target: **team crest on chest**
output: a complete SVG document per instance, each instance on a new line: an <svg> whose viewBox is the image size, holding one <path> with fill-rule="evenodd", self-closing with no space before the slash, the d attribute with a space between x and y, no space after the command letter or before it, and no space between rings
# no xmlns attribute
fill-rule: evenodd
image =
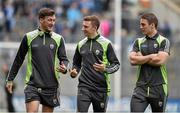
<svg viewBox="0 0 180 113"><path fill-rule="evenodd" d="M50 49L54 49L54 44L50 44Z"/></svg>
<svg viewBox="0 0 180 113"><path fill-rule="evenodd" d="M154 44L154 48L157 48L158 46L158 44Z"/></svg>
<svg viewBox="0 0 180 113"><path fill-rule="evenodd" d="M97 55L99 55L100 51L98 50L96 50L95 53Z"/></svg>

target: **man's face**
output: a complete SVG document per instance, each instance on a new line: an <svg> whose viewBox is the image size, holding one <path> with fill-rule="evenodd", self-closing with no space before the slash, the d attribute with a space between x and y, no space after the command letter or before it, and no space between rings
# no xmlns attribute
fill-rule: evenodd
<svg viewBox="0 0 180 113"><path fill-rule="evenodd" d="M40 19L40 23L43 30L47 32L49 32L53 31L53 26L54 28L56 18L54 14L53 16L47 16L43 18Z"/></svg>
<svg viewBox="0 0 180 113"><path fill-rule="evenodd" d="M82 30L84 33L84 35L88 37L92 35L96 32L96 27L92 25L91 21L83 21Z"/></svg>
<svg viewBox="0 0 180 113"><path fill-rule="evenodd" d="M140 28L143 34L146 35L151 34L153 30L153 25L148 23L149 22L145 19L140 19Z"/></svg>

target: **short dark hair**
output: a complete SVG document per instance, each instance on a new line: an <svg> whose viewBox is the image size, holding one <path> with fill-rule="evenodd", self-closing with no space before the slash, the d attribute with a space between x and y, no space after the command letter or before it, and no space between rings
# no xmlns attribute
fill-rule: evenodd
<svg viewBox="0 0 180 113"><path fill-rule="evenodd" d="M151 24L154 23L155 25L156 30L158 25L158 20L156 16L154 15L156 14L150 13L146 13L142 15L141 18L142 19L146 19L150 25Z"/></svg>
<svg viewBox="0 0 180 113"><path fill-rule="evenodd" d="M100 22L98 17L96 15L92 15L90 16L86 16L82 19L85 21L91 21L93 23L91 24L97 27L97 31L100 25Z"/></svg>
<svg viewBox="0 0 180 113"><path fill-rule="evenodd" d="M51 16L55 15L55 11L53 9L49 8L41 8L39 11L38 16L39 14L39 19L42 18L46 17L47 16Z"/></svg>

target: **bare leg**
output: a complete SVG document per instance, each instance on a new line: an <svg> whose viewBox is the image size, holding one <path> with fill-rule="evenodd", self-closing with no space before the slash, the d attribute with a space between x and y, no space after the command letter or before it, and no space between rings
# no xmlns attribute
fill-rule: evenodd
<svg viewBox="0 0 180 113"><path fill-rule="evenodd" d="M27 113L37 113L38 112L39 104L41 102L37 101L32 101L27 103L26 104L26 109Z"/></svg>
<svg viewBox="0 0 180 113"><path fill-rule="evenodd" d="M53 107L42 105L42 112L45 113L53 113L54 107Z"/></svg>

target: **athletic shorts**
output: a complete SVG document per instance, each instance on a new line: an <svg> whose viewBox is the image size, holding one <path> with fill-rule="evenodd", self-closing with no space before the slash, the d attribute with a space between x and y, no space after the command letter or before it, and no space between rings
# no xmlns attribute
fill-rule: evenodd
<svg viewBox="0 0 180 113"><path fill-rule="evenodd" d="M25 103L27 103L33 101L38 101L43 105L49 106L51 107L55 107L60 105L59 99L60 97L60 90L59 92L58 88L46 89L39 88L29 85L27 85L24 91L25 95Z"/></svg>
<svg viewBox="0 0 180 113"><path fill-rule="evenodd" d="M107 105L109 97L108 97L107 93L100 92L94 91L89 90L85 88L78 88L77 104L77 112L88 112L89 107L92 102L93 110L95 112L106 112Z"/></svg>
<svg viewBox="0 0 180 113"><path fill-rule="evenodd" d="M130 106L131 104L131 112L144 112L146 109L148 105L150 105L152 110L152 112L165 112L166 105L167 101L168 95L165 93L167 89L164 89L163 85L160 85L156 86L152 86L148 88L148 86L140 86L135 88L132 96Z"/></svg>

